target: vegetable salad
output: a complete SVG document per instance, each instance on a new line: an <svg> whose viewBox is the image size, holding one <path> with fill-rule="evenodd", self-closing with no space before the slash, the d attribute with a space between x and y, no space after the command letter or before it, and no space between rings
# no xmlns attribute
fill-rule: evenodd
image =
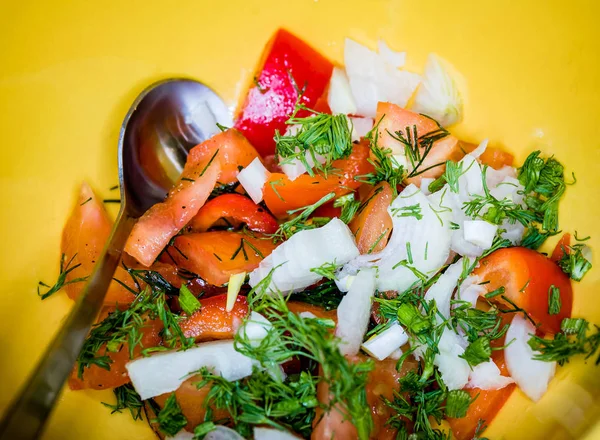
<svg viewBox="0 0 600 440"><path fill-rule="evenodd" d="M347 38L343 66L336 66L293 34L280 29L269 43L234 124L191 150L181 176L164 201L150 208L133 228L98 321L87 338L69 380L70 389L113 389L116 401L102 403L112 412L128 411L134 420L146 419L159 437L183 439L465 439L478 438L512 394L520 391L536 402L542 398L557 369L578 354L599 363L600 331L584 319L572 315L573 287L592 267L591 251L585 244L587 237L562 232L558 219L559 202L567 187L575 183L558 159L534 150L522 164L485 140L475 145L455 137L449 127L463 119L462 98L445 61L431 54L422 75L404 70L406 55L380 42L377 52ZM109 235L113 222L89 185L85 182L62 235L60 276L53 287L40 282L38 293L44 300L62 289L74 301L80 294ZM538 251L549 237L562 235L551 257Z"/></svg>

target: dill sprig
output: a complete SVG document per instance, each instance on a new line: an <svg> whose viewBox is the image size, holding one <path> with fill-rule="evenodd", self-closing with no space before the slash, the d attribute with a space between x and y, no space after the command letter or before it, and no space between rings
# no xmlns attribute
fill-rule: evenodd
<svg viewBox="0 0 600 440"><path fill-rule="evenodd" d="M209 386L210 390L204 403L207 410L208 419L212 418L212 408L227 410L236 430L246 437L252 433L251 427L255 425L267 425L275 428L292 430L306 438L310 436L316 408L319 404L316 393L318 378L305 371L288 377L284 380L280 380L267 371L254 371L250 377L238 381L230 382L205 368L199 371L202 380L195 385L199 388Z"/></svg>
<svg viewBox="0 0 600 440"><path fill-rule="evenodd" d="M556 362L560 365L567 363L573 356L580 355L585 355L585 360L595 355L600 346L600 327L594 324L594 329L590 332L590 325L585 319L579 318L565 318L561 323L561 331L552 338L542 338L538 336L532 335L528 342L532 349L540 353L534 356L534 359L550 362ZM600 364L600 355L595 362L596 365Z"/></svg>
<svg viewBox="0 0 600 440"><path fill-rule="evenodd" d="M67 285L86 281L89 276L81 277L67 281L66 279L69 273L81 266L81 263L71 266L77 254L74 254L65 265L65 253L61 254L59 275L56 283L52 286L50 286L41 281L38 282L37 293L39 297L43 300L53 295ZM45 293L41 293L40 286L48 289Z"/></svg>
<svg viewBox="0 0 600 440"><path fill-rule="evenodd" d="M370 361L359 363L350 363L339 351L339 340L330 333L335 324L330 320L303 318L289 311L285 300L280 293L267 291L273 271L249 293L250 306L255 311L262 314L271 322L272 326L267 335L259 344L239 334L235 336L236 350L256 360L267 370L277 369L279 364L295 356L300 356L319 365L323 373L319 380L327 383L331 397L327 410L334 410L334 406L339 405L357 429L359 439L368 439L372 428L372 421L369 405L367 404L365 387L368 379L368 374L374 364Z"/></svg>
<svg viewBox="0 0 600 440"><path fill-rule="evenodd" d="M142 419L142 413L144 405L140 397L131 384L126 384L113 389L113 392L116 398L116 403L112 404L101 402L101 404L111 409L111 414L116 412L121 413L123 409L128 409L134 421Z"/></svg>
<svg viewBox="0 0 600 440"><path fill-rule="evenodd" d="M274 242L286 240L301 230L314 229L325 225L330 219L325 217L309 218L315 210L335 197L335 193L331 192L324 196L319 200L313 204L302 208L288 211L288 215L295 215L295 217L288 221L281 224L276 232L272 236Z"/></svg>
<svg viewBox="0 0 600 440"><path fill-rule="evenodd" d="M160 430L161 431L171 437L175 436L180 431L187 425L187 419L183 414L180 406L176 399L175 393L172 393L167 399L163 408L159 412L153 422L157 423Z"/></svg>
<svg viewBox="0 0 600 440"><path fill-rule="evenodd" d="M558 263L562 270L574 280L577 281L581 281L585 275L592 267L591 262L584 256L583 252L586 246L582 243L578 243L568 247L563 250L563 254Z"/></svg>
<svg viewBox="0 0 600 440"><path fill-rule="evenodd" d="M351 137L352 127L350 120L344 115L331 115L308 109L305 105L297 103L293 112L286 124L297 127L294 134L281 135L277 130L275 134L276 152L280 159L280 164L291 163L297 161L302 163L310 176L314 176L313 167L325 175L330 171L332 161L348 157L352 150L352 141ZM297 117L298 111L305 111L311 114L306 117ZM320 163L318 156L325 157L325 164ZM311 164L307 159L307 155L312 159Z"/></svg>
<svg viewBox="0 0 600 440"><path fill-rule="evenodd" d="M292 293L289 298L291 300L298 301L321 307L327 311L337 309L344 295L337 287L333 280L327 280L327 281L299 292Z"/></svg>
<svg viewBox="0 0 600 440"><path fill-rule="evenodd" d="M333 208L341 208L340 220L347 224L349 224L357 213L361 205L360 201L355 200L355 193L351 193L336 199L333 204Z"/></svg>

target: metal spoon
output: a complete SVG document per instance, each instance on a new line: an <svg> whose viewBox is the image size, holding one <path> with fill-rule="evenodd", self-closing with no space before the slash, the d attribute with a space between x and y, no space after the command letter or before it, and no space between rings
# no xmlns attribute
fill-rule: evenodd
<svg viewBox="0 0 600 440"><path fill-rule="evenodd" d="M123 247L136 220L152 205L163 200L166 194L180 174L190 148L208 138L218 130L217 123L230 126L231 120L228 109L218 96L206 86L196 81L184 79L170 79L155 83L144 90L134 102L125 118L120 131L118 150L119 179L121 195L121 207L111 235L83 292L26 384L7 411L0 425L0 440L33 439L39 436L62 388L73 367L86 337L101 308L109 285L121 258Z"/></svg>

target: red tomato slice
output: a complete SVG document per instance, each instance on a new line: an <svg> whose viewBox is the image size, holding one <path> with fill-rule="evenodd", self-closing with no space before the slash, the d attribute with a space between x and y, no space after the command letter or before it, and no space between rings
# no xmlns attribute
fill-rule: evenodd
<svg viewBox="0 0 600 440"><path fill-rule="evenodd" d="M253 160L259 156L256 150L240 132L234 129L230 129L216 135L191 149L189 153L187 161L194 163L199 163L210 160L214 155L214 160L219 160L221 172L219 178L219 183L224 184L229 184L237 182L237 175L241 168L248 166Z"/></svg>
<svg viewBox="0 0 600 440"><path fill-rule="evenodd" d="M550 258L553 262L558 263L562 258L565 254L569 256L569 247L571 243L571 236L569 233L565 233L561 238L557 244Z"/></svg>
<svg viewBox="0 0 600 440"><path fill-rule="evenodd" d="M387 359L383 361L376 361L374 370L370 373L366 388L367 394L367 402L371 408L374 425L370 438L380 440L391 440L396 438L396 431L385 424L391 416L393 410L383 403L382 398L393 399L393 392L399 388L398 380L408 372L416 368L416 362L410 359L405 360L400 371L396 371L396 360ZM325 414L322 409L318 409L313 424L314 429L310 440L350 439L358 438L356 429L340 408L335 407ZM317 396L320 401L326 404L329 400L328 387L325 382L320 382L317 389ZM365 356L359 355L351 358L351 362L361 362L366 360Z"/></svg>
<svg viewBox="0 0 600 440"><path fill-rule="evenodd" d="M402 108L394 104L383 102L379 102L377 108L376 123L379 123L379 147L391 149L393 154L404 154L404 145L392 137L395 132L401 130L404 134L407 128L411 129L416 126L418 136L422 136L440 129L435 121L427 117ZM443 174L446 160L459 160L464 155L459 147L458 140L451 134L434 143L433 147L418 167L419 170L425 170L430 167L434 167L416 176L408 179L407 183L413 183L420 185L421 177L436 178Z"/></svg>
<svg viewBox="0 0 600 440"><path fill-rule="evenodd" d="M169 242L197 213L209 196L216 183L221 171L219 161L210 159L195 161L195 156L190 153L180 180L169 193L165 201L152 206L136 223L125 246L125 251L146 267L150 267Z"/></svg>
<svg viewBox="0 0 600 440"><path fill-rule="evenodd" d="M320 175L310 176L304 173L292 182L285 174L277 173L272 173L264 187L264 201L271 212L277 217L285 217L289 211L313 204L330 192L335 192L337 196L346 194L359 187L361 183L354 180L355 176L363 175L372 171L373 167L368 161L370 149L365 142L354 146L353 150L348 158L334 161L332 166L340 171L334 173L330 173L326 179Z"/></svg>
<svg viewBox="0 0 600 440"><path fill-rule="evenodd" d="M130 382L130 381L125 365L130 361L128 344L126 342L118 352L107 352L108 357L112 360L109 371L94 365L84 370L82 380L78 376L78 364L75 365L68 382L69 386L72 390L89 389L112 389ZM161 342L160 331L163 327L162 321L158 320L147 321L141 329L142 336L141 343L145 348L158 346ZM106 307L100 315L98 322L100 322L108 316L108 314L114 311L114 307ZM134 358L140 356L142 348L138 345L134 350ZM105 346L99 350L99 355L104 355Z"/></svg>
<svg viewBox="0 0 600 440"><path fill-rule="evenodd" d="M557 265L545 256L531 249L518 247L497 250L490 255L482 259L479 267L475 269L474 274L480 276L483 281L490 281L485 285L489 293L503 286L505 287L505 296L528 313L535 322L540 324L540 330L554 334L560 331L560 325L562 320L571 316L572 303L573 297L570 279ZM553 315L548 314L548 302L549 290L552 285L559 288L562 306L559 314ZM499 295L493 299L506 304Z"/></svg>
<svg viewBox="0 0 600 440"><path fill-rule="evenodd" d="M255 231L268 234L272 234L277 231L279 225L273 216L272 216L261 207L257 205L249 198L238 194L224 194L213 199L206 203L192 220L189 225L189 230L195 232L205 232L218 221L223 218L231 219L237 222L245 223L251 229Z"/></svg>
<svg viewBox="0 0 600 440"><path fill-rule="evenodd" d="M333 64L300 39L281 28L275 35L264 51L263 60L259 65L254 82L249 89L235 126L248 138L263 157L275 152L274 134L276 129L282 133L286 131L286 121L293 111L298 98L299 89L303 90L301 102L311 109L322 95L329 82L333 68ZM305 116L307 113L300 112L297 116Z"/></svg>
<svg viewBox="0 0 600 440"><path fill-rule="evenodd" d="M374 253L380 251L386 246L393 227L392 220L387 210L391 203L393 198L393 193L390 185L386 182L382 182L372 189L365 199L366 203L350 223L349 226L356 239L357 246L361 254L365 254L370 252Z"/></svg>
<svg viewBox="0 0 600 440"><path fill-rule="evenodd" d="M332 218L337 217L338 219L341 215L341 208L337 208L333 206L333 202L329 202L316 209L311 217L325 217Z"/></svg>
<svg viewBox="0 0 600 440"><path fill-rule="evenodd" d="M188 432L193 432L195 427L201 424L204 420L206 412L206 408L204 403L212 386L208 386L198 389L195 384L201 380L201 376L193 376L182 383L182 384L175 392L176 399L181 408L181 410L188 422L185 428ZM212 418L215 420L227 420L230 414L225 410L217 409L213 408ZM172 393L166 393L153 398L162 409L166 401Z"/></svg>
<svg viewBox="0 0 600 440"><path fill-rule="evenodd" d="M194 337L196 342L219 339L232 339L235 333L235 329L239 326L242 320L248 313L248 303L245 296L238 296L231 312L226 311L227 294L223 294L208 298L200 298L201 308L179 324L186 338Z"/></svg>
<svg viewBox="0 0 600 440"><path fill-rule="evenodd" d="M256 268L262 259L270 254L275 247L271 240L258 234L254 237L241 233L226 231L216 231L212 232L195 233L178 236L160 259L166 262L172 262L180 267L198 275L210 284L221 285L228 282L230 275L242 272L248 272ZM258 249L259 254L252 248ZM244 245L242 248L242 240L244 240Z"/></svg>
<svg viewBox="0 0 600 440"><path fill-rule="evenodd" d="M78 199L63 229L61 245L61 254L65 254L65 265L70 261L70 267L79 266L70 272L66 277L67 282L75 279L89 276L92 272L112 229L112 222L103 206L102 201L98 199L88 184L84 182L81 187ZM130 304L136 297L128 290L114 280L110 285L105 300L105 304ZM65 286L66 293L73 300L77 299L83 290L86 282L78 282ZM118 267L114 278L125 281L131 289L136 289L130 277L122 267Z"/></svg>
<svg viewBox="0 0 600 440"><path fill-rule="evenodd" d="M511 384L499 390L482 390L477 388L465 389L472 397L479 396L470 406L465 417L454 419L449 418L448 422L456 440L468 440L473 438L480 422L489 425L516 388L515 384ZM509 376L504 360L504 356L503 351L494 351L492 357L503 376Z"/></svg>

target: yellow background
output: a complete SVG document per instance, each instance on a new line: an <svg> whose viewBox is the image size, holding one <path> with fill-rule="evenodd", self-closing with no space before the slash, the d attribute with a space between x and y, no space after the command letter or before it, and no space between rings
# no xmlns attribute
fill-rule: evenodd
<svg viewBox="0 0 600 440"><path fill-rule="evenodd" d="M519 160L536 145L549 154L556 154L577 177L579 183L568 191L560 210L563 229L593 235L592 246L600 250L597 224L600 217L600 126L597 112L600 104L600 8L595 1L408 0L404 1L260 0L31 1L3 1L0 7L0 198L3 207L0 219L0 348L0 410L5 408L61 322L71 303L61 293L42 303L35 294L37 280L53 281L58 269L60 230L73 201L75 187L85 178L105 197L114 196L108 189L117 183L115 154L119 127L131 101L148 83L172 76L190 76L208 83L232 105L238 100L266 41L278 26L286 26L335 60L342 61L343 38L348 36L373 47L379 37L385 39L393 49L408 51L409 67L420 71L429 52L435 51L461 71L466 102L464 122L454 130L463 138L474 141L486 138L517 153ZM577 360L560 372L548 395L535 406L517 392L486 434L492 438L563 438L582 435L585 425L599 417L600 369ZM144 422L130 423L128 415L112 416L98 401L113 399L110 392L65 392L47 430L46 439L144 439L153 437ZM574 313L600 323L600 271L596 269L577 287Z"/></svg>

